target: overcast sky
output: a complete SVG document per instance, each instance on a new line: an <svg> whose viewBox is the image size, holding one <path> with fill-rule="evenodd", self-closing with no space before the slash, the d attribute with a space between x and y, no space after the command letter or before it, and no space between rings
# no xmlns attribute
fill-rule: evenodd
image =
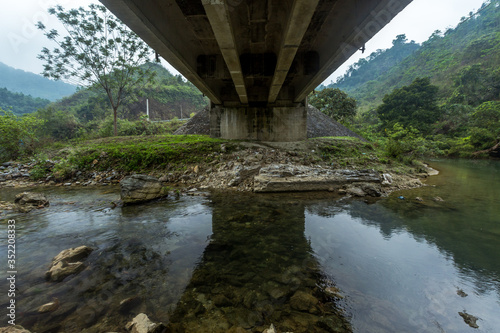
<svg viewBox="0 0 500 333"><path fill-rule="evenodd" d="M41 21L49 28L55 27L58 21L48 14L46 9L59 3L66 8L84 6L97 1L85 0L21 0L17 1L7 0L0 0L0 61L10 66L39 74L42 70L42 63L36 58L42 48L46 46L50 48L50 44L43 34L35 28L35 23ZM364 55L359 51L325 81L325 85L343 74L349 65L377 50L390 47L394 36L405 33L408 39L421 43L427 39L435 30L445 30L449 27L455 27L462 16L468 16L469 12L479 9L484 0L413 0L413 2L409 5L368 43ZM166 63L164 64L175 74L179 73Z"/></svg>

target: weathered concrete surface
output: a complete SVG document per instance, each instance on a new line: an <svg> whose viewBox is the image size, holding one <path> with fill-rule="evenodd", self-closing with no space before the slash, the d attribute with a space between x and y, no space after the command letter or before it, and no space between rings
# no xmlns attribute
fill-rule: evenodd
<svg viewBox="0 0 500 333"><path fill-rule="evenodd" d="M218 137L226 139L235 139L265 141L277 141L281 142L300 141L307 138L307 111L304 106L292 107L294 108L283 107L261 108L252 107L246 108L236 108L214 107L210 112L210 133L212 137Z"/></svg>
<svg viewBox="0 0 500 333"><path fill-rule="evenodd" d="M309 105L307 107L307 138L338 136L346 136L356 137L364 141L366 140L360 136L321 112L313 106ZM210 113L209 106L200 111L193 117L188 120L184 125L173 133L177 135L194 134L210 135Z"/></svg>
<svg viewBox="0 0 500 333"><path fill-rule="evenodd" d="M281 165L272 165L260 169L259 175L254 177L254 192L286 192L309 191L337 191L346 184L359 183L381 183L380 174L372 170L365 170L361 171L353 170L333 170L314 167Z"/></svg>

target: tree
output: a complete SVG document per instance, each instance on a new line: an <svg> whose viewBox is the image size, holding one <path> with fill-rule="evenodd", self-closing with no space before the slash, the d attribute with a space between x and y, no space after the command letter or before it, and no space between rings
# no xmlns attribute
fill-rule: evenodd
<svg viewBox="0 0 500 333"><path fill-rule="evenodd" d="M326 88L309 97L309 103L325 114L337 121L342 122L352 120L356 114L356 100L350 97L344 92L337 88Z"/></svg>
<svg viewBox="0 0 500 333"><path fill-rule="evenodd" d="M417 129L423 133L427 133L432 129L430 125L437 121L439 117L439 109L437 105L437 99L438 87L430 84L430 78L417 78L408 86L393 90L393 92L384 96L382 104L377 108L377 112L385 128L391 128L396 122L406 127L411 126Z"/></svg>
<svg viewBox="0 0 500 333"><path fill-rule="evenodd" d="M500 70L488 71L482 68L481 64L475 64L471 66L464 67L456 78L454 83L456 88L449 100L453 103L459 103L473 106L477 106L484 102L492 100L498 99L500 92ZM475 49L484 50L481 46Z"/></svg>
<svg viewBox="0 0 500 333"><path fill-rule="evenodd" d="M82 7L66 11L61 5L49 9L49 14L56 16L69 34L62 38L56 29L47 30L43 23L38 22L37 27L44 32L48 39L56 42L58 46L51 51L47 47L43 48L38 58L45 61L43 75L48 78L74 80L79 85L100 88L104 90L113 110L114 122L114 135L117 136L117 110L132 87L148 82L153 77L153 72L141 65L149 62L150 48L103 6L92 4L87 10Z"/></svg>

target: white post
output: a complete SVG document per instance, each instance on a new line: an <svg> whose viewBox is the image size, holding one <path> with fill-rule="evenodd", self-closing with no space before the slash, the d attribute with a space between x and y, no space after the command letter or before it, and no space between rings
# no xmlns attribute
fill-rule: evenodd
<svg viewBox="0 0 500 333"><path fill-rule="evenodd" d="M150 120L149 117L149 101L150 100L146 99L146 108L147 118L148 122Z"/></svg>

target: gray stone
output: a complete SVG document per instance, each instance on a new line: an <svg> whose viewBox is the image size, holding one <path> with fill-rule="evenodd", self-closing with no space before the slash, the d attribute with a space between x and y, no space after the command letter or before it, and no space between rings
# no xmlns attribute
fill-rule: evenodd
<svg viewBox="0 0 500 333"><path fill-rule="evenodd" d="M57 310L59 308L60 304L59 300L58 299L54 297L52 302L51 302L44 304L38 308L37 312L40 313L52 312Z"/></svg>
<svg viewBox="0 0 500 333"><path fill-rule="evenodd" d="M155 177L138 174L124 178L120 183L121 189L121 199L125 205L145 202L167 196L168 192L163 186L161 182Z"/></svg>
<svg viewBox="0 0 500 333"><path fill-rule="evenodd" d="M346 189L348 194L353 196L362 197L366 196L366 193L363 191L364 190L358 187L352 186Z"/></svg>
<svg viewBox="0 0 500 333"><path fill-rule="evenodd" d="M129 332L134 333L159 333L164 331L166 327L161 323L158 324L151 321L146 314L142 313L134 318L131 322L127 323L125 327Z"/></svg>
<svg viewBox="0 0 500 333"><path fill-rule="evenodd" d="M50 281L56 282L60 282L65 278L70 275L77 274L83 270L85 266L80 260L86 258L93 250L92 248L85 246L79 246L81 247L67 249L62 251L56 256L53 258L51 266L45 274L46 279Z"/></svg>
<svg viewBox="0 0 500 333"><path fill-rule="evenodd" d="M366 184L362 184L361 189L367 194L373 197L378 197L382 196L382 193L380 188L373 184L370 183Z"/></svg>
<svg viewBox="0 0 500 333"><path fill-rule="evenodd" d="M26 192L22 192L16 196L14 202L16 205L16 209L21 212L28 212L36 208L41 208L49 206L49 202L44 195L40 193Z"/></svg>
<svg viewBox="0 0 500 333"><path fill-rule="evenodd" d="M379 174L372 170L336 170L324 168L281 164L275 164L261 168L258 175L254 177L254 192L285 192L308 191L334 191L347 184L360 183L380 183L381 181Z"/></svg>

